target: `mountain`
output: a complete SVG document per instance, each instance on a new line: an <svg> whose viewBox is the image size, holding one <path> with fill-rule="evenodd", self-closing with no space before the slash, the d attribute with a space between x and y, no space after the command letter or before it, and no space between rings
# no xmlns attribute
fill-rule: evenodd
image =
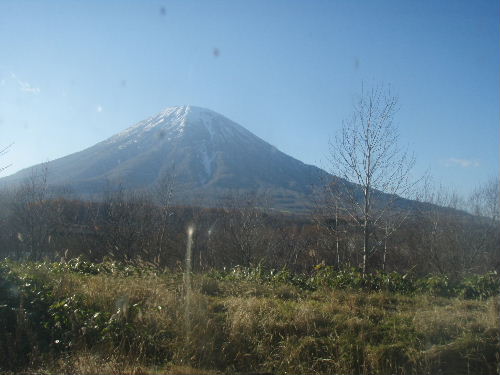
<svg viewBox="0 0 500 375"><path fill-rule="evenodd" d="M319 168L306 164L285 154L231 120L211 110L193 106L176 106L167 108L161 112L87 149L47 163L49 186L67 186L82 196L92 196L120 186L127 190L143 191L154 188L164 180L173 181L175 202L216 205L218 201L231 195L249 192L259 192L264 194L274 208L294 211L307 209L312 203L313 189L333 177ZM31 175L32 167L0 180L4 184L19 183Z"/></svg>

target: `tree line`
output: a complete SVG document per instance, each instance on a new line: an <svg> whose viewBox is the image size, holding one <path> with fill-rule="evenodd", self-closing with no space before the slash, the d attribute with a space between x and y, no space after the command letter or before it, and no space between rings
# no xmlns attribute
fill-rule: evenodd
<svg viewBox="0 0 500 375"><path fill-rule="evenodd" d="M183 268L188 225L194 226L193 269L201 271L238 266L263 266L276 269L285 268L299 272L309 272L318 264L331 265L338 269L357 268L363 272L384 271L413 272L417 275L480 273L500 269L500 233L498 210L498 181L494 180L480 187L466 200L444 192L427 190L421 194L421 202L413 204L404 210L396 210L380 219L370 230L370 253L365 252L366 228L344 207L329 199L329 191L325 195L325 199L311 215L301 216L276 212L262 207L263 198L253 194L239 194L225 199L222 207L214 208L180 206L172 204L170 192L142 194L121 190L105 193L96 201L76 199L69 193L53 192L48 187L45 173L35 174L16 190L2 194L2 215L0 225L0 257L21 260L38 261L42 260L63 261L80 256L95 262L110 259L126 262L147 264L155 267L176 269Z"/></svg>

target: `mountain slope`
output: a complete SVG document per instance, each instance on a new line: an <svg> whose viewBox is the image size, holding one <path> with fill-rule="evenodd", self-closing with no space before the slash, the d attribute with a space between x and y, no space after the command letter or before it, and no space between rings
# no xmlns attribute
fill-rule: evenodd
<svg viewBox="0 0 500 375"><path fill-rule="evenodd" d="M83 195L98 194L119 184L130 190L146 190L154 187L166 176L174 179L174 197L177 201L188 203L214 204L229 194L260 191L266 194L274 208L297 210L310 206L314 186L318 186L331 176L319 168L305 164L283 153L234 122L219 114L210 110L192 106L168 107L155 116L145 120L106 140L84 150L48 163L48 182L54 186L69 186L76 192ZM21 181L30 175L31 168L2 179L3 183L11 184Z"/></svg>

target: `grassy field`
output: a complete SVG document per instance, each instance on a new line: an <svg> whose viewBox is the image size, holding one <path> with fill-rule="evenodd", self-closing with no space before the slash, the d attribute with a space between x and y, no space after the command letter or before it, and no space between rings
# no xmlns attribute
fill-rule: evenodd
<svg viewBox="0 0 500 375"><path fill-rule="evenodd" d="M287 272L272 273L233 271L191 275L191 283L187 286L182 272L155 272L146 268L109 265L41 263L27 264L3 262L0 268L0 371L35 371L49 373L88 374L205 373L266 372L284 374L496 374L499 359L498 322L499 311L498 298L484 295L440 297L434 293L414 291L406 293L341 286L327 282L333 275L322 276L323 280L295 276Z"/></svg>

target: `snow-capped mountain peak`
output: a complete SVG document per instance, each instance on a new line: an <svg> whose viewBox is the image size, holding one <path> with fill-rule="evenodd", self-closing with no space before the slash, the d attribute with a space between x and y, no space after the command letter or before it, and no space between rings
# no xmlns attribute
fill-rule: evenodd
<svg viewBox="0 0 500 375"><path fill-rule="evenodd" d="M309 166L281 152L240 125L222 115L204 108L188 105L167 108L106 140L84 150L50 162L48 166L50 183L54 185L70 186L74 191L85 195L98 194L111 186L119 185L131 190L146 190L154 188L166 176L175 175L176 198L184 203L196 200L199 204L208 202L212 204L232 191L268 191L275 199L276 207L295 209L308 204L312 185L317 184L327 174L315 167ZM3 180L20 181L30 174L29 170L25 170Z"/></svg>
<svg viewBox="0 0 500 375"><path fill-rule="evenodd" d="M217 132L224 137L237 132L240 136L245 132L247 136L252 135L242 127L223 116L211 110L199 107L188 105L182 106L174 106L166 108L156 115L149 118L121 132L110 138L107 142L109 144L126 142L132 138L138 139L146 137L148 133L155 134L162 138L169 140L178 138L183 135L188 127L193 131L202 129L208 133L213 140Z"/></svg>

